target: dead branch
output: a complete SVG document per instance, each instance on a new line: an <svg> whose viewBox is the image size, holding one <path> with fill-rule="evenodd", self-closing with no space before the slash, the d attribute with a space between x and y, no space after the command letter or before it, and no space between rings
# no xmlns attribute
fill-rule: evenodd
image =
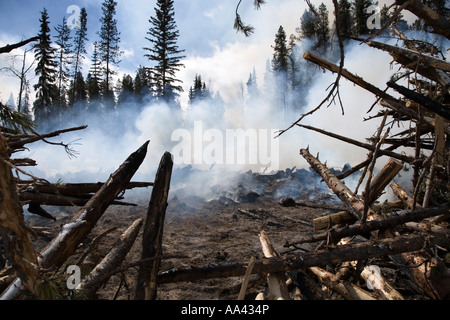
<svg viewBox="0 0 450 320"><path fill-rule="evenodd" d="M115 171L101 188L72 219L69 223L65 224L60 232L46 248L42 252L38 260L41 268L46 269L60 267L74 251L91 230L110 204L124 188L128 183L143 161L146 155L149 142L148 141L128 157L119 168ZM15 299L20 292L21 281L18 278L0 297L0 299Z"/></svg>
<svg viewBox="0 0 450 320"><path fill-rule="evenodd" d="M7 53L13 50L28 44L28 43L36 41L40 39L39 36L35 36L30 38L19 42L11 45L7 45L2 47L0 47L0 54L3 53Z"/></svg>
<svg viewBox="0 0 450 320"><path fill-rule="evenodd" d="M165 215L166 211L173 165L172 155L168 152L165 152L161 159L156 175L145 223L144 227L142 245L142 253L141 258L144 259L162 255L162 243ZM157 276L159 269L161 259L157 259L146 265L141 265L139 270L135 296L135 300L152 300L156 299L157 291Z"/></svg>
<svg viewBox="0 0 450 320"><path fill-rule="evenodd" d="M433 27L434 32L444 36L448 39L450 39L450 21L448 20L431 9L418 0L409 1L405 0L395 0L396 4L400 5L400 6L407 2L405 9L411 12L429 25Z"/></svg>
<svg viewBox="0 0 450 320"><path fill-rule="evenodd" d="M359 260L399 254L405 252L410 252L420 250L429 245L438 245L444 247L450 245L450 236L446 233L421 233L423 234L406 235L397 239L389 239L368 241L359 243L344 245L313 252L287 255L279 258L263 259L256 260L252 273L255 274L266 274L272 272L286 271L338 263L345 261ZM187 268L173 269L163 272L158 275L158 284L186 281L194 281L215 278L231 277L244 275L246 271L248 262L244 261L236 261L217 264L211 264L200 266L192 266Z"/></svg>
<svg viewBox="0 0 450 320"><path fill-rule="evenodd" d="M134 242L143 223L143 219L140 218L134 221L122 234L114 244L111 250L103 259L89 274L81 283L81 288L88 298L93 299L95 294L102 285L108 281L110 272L114 270L118 267L129 251Z"/></svg>
<svg viewBox="0 0 450 320"><path fill-rule="evenodd" d="M366 234L375 230L385 229L393 227L412 221L419 221L429 217L431 217L449 213L449 204L443 204L443 205L433 208L408 211L396 216L369 221L365 223L357 223L353 225L337 229L332 229L322 233L309 236L305 236L295 241L286 243L285 247L311 242L315 242L328 239L332 243L336 243L341 239L345 237L350 237L352 236Z"/></svg>

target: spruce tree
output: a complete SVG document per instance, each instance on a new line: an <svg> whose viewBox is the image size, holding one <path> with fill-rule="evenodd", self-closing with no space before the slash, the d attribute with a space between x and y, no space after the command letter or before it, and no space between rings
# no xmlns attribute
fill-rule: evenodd
<svg viewBox="0 0 450 320"><path fill-rule="evenodd" d="M369 0L355 0L353 7L354 24L353 33L356 36L364 35L369 33L369 30L367 26L367 21L371 15L372 14L367 12L367 8L373 3Z"/></svg>
<svg viewBox="0 0 450 320"><path fill-rule="evenodd" d="M80 13L78 27L75 32L75 36L73 42L74 66L73 71L72 82L76 88L76 85L81 83L78 75L82 69L82 63L86 53L86 47L85 45L88 40L87 35L87 13L85 8L81 8ZM71 105L82 98L79 96L77 97L73 96L78 90L76 89L72 91L72 96L70 97Z"/></svg>
<svg viewBox="0 0 450 320"><path fill-rule="evenodd" d="M62 111L67 105L67 84L69 77L69 65L72 63L71 58L72 51L71 50L71 42L70 44L71 37L70 35L71 31L67 24L67 20L64 16L63 19L62 24L60 24L54 29L57 33L55 42L58 46L57 51L57 60L58 66L57 83L58 93L57 100L57 104L60 109L60 117Z"/></svg>
<svg viewBox="0 0 450 320"><path fill-rule="evenodd" d="M142 103L144 99L144 98L152 96L151 95L151 74L150 69L142 66L139 66L134 81L134 93L136 97L138 103Z"/></svg>
<svg viewBox="0 0 450 320"><path fill-rule="evenodd" d="M155 16L150 17L149 21L152 26L147 33L150 37L144 38L153 44L152 48L147 47L143 49L150 52L144 55L151 61L156 62L155 66L151 68L155 87L156 98L164 101L174 107L178 96L183 90L180 84L182 81L176 78L175 74L180 68L184 66L180 61L185 56L179 55L185 50L179 50L177 43L179 32L177 28L174 16L173 0L157 0L155 11Z"/></svg>
<svg viewBox="0 0 450 320"><path fill-rule="evenodd" d="M55 84L57 71L57 64L55 61L55 50L51 45L49 21L47 10L44 8L41 13L40 24L39 41L35 44L34 48L36 60L38 62L35 71L36 75L39 76L37 84L33 85L36 92L36 97L33 109L35 116L35 121L37 125L44 125L50 118L53 104L56 102L57 96L57 88Z"/></svg>
<svg viewBox="0 0 450 320"><path fill-rule="evenodd" d="M313 11L313 10L309 9L305 9L300 19L300 29L299 31L301 38L312 38L316 36L316 29L318 22L318 18ZM311 5L314 9L314 7L311 3Z"/></svg>
<svg viewBox="0 0 450 320"><path fill-rule="evenodd" d="M114 96L111 76L115 74L113 67L118 65L120 61L120 57L122 53L119 46L120 40L120 33L117 29L117 20L115 19L117 2L113 0L105 0L102 4L102 11L103 15L100 20L101 24L101 30L97 33L100 37L100 41L98 49L101 58L105 65L105 69L103 85L104 85L103 99L106 105L110 108L114 106Z"/></svg>
<svg viewBox="0 0 450 320"><path fill-rule="evenodd" d="M272 60L272 69L274 73L276 92L277 97L276 98L277 102L280 106L283 111L285 117L287 114L287 103L286 105L287 85L288 85L287 80L289 64L288 56L289 54L287 44L287 39L286 34L283 27L280 26L277 33L275 37L275 41L274 52Z"/></svg>
<svg viewBox="0 0 450 320"><path fill-rule="evenodd" d="M316 31L317 39L317 44L319 48L323 48L328 44L330 37L330 33L329 24L328 13L329 15L327 8L323 2L319 7L318 14L318 23Z"/></svg>
<svg viewBox="0 0 450 320"><path fill-rule="evenodd" d="M95 111L100 111L100 101L102 94L101 81L102 81L101 77L103 72L102 63L99 57L98 47L98 43L94 41L94 46L92 58L92 64L89 71L86 82L87 86L87 90L89 98L89 109Z"/></svg>
<svg viewBox="0 0 450 320"><path fill-rule="evenodd" d="M121 83L120 93L118 97L118 104L124 103L130 99L134 96L134 89L133 78L128 74L124 74L122 78Z"/></svg>
<svg viewBox="0 0 450 320"><path fill-rule="evenodd" d="M350 36L352 33L352 22L351 9L351 5L349 1L347 0L340 0L338 6L339 10L340 34L343 35Z"/></svg>

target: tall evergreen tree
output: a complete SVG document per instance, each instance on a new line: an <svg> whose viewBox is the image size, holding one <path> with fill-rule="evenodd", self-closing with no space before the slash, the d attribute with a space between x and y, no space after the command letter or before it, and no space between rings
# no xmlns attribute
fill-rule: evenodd
<svg viewBox="0 0 450 320"><path fill-rule="evenodd" d="M259 92L257 82L256 71L254 67L252 73L250 73L248 80L246 84L247 85L247 89L248 99L250 102L251 103L257 99L259 95Z"/></svg>
<svg viewBox="0 0 450 320"><path fill-rule="evenodd" d="M311 3L312 8L305 9L300 19L300 29L299 31L301 38L312 38L316 36L316 29L318 22L318 18L315 14L312 9L315 9L313 5Z"/></svg>
<svg viewBox="0 0 450 320"><path fill-rule="evenodd" d="M124 74L122 78L121 83L120 93L118 97L118 104L124 103L134 96L134 87L133 78L128 74Z"/></svg>
<svg viewBox="0 0 450 320"><path fill-rule="evenodd" d="M150 52L144 55L151 61L154 61L157 65L151 68L155 87L156 94L157 98L162 100L173 106L176 105L176 100L179 94L183 90L180 84L182 81L176 78L175 74L183 65L180 61L185 56L179 55L185 50L179 50L177 43L179 32L177 28L174 16L173 0L157 0L155 11L156 15L148 19L152 26L147 33L150 37L145 38L153 44L153 48L143 48Z"/></svg>
<svg viewBox="0 0 450 320"><path fill-rule="evenodd" d="M101 29L98 35L100 36L99 51L100 56L105 65L104 82L104 88L103 99L108 107L114 106L114 94L111 76L115 74L112 66L119 64L120 60L119 60L122 53L119 46L120 40L120 33L117 29L117 20L115 19L117 2L113 0L105 0L102 4L102 12L103 14L100 20L101 24Z"/></svg>
<svg viewBox="0 0 450 320"><path fill-rule="evenodd" d="M39 76L37 84L33 85L36 92L36 98L33 106L35 117L35 121L38 126L44 124L49 120L53 105L56 101L57 97L57 88L55 84L57 71L57 64L55 61L55 50L51 45L49 21L47 10L44 8L41 13L40 24L39 41L34 45L35 56L38 63L35 70L36 75Z"/></svg>
<svg viewBox="0 0 450 320"><path fill-rule="evenodd" d="M102 95L101 81L102 81L101 77L103 72L102 63L99 57L98 47L98 43L94 41L94 47L92 57L92 64L89 71L87 78L87 90L89 98L89 108L94 110L99 111L100 105L100 99Z"/></svg>
<svg viewBox="0 0 450 320"><path fill-rule="evenodd" d="M73 75L72 79L74 86L81 83L78 78L78 74L82 71L82 63L86 53L86 42L88 41L87 34L87 13L85 8L81 8L80 13L78 26L80 27L76 29L73 43L74 65L73 71ZM79 97L71 96L71 102L73 103L79 100L80 96ZM73 96L77 91L76 89L71 92Z"/></svg>
<svg viewBox="0 0 450 320"><path fill-rule="evenodd" d="M319 7L318 14L318 23L316 31L317 39L317 43L318 47L324 48L328 43L330 38L330 32L328 15L329 13L325 4L321 3Z"/></svg>
<svg viewBox="0 0 450 320"><path fill-rule="evenodd" d="M344 35L350 36L352 33L352 22L351 7L351 3L347 0L340 0L338 5L339 11L340 32L343 36Z"/></svg>
<svg viewBox="0 0 450 320"><path fill-rule="evenodd" d="M58 90L57 103L60 113L59 116L61 116L61 112L67 105L67 84L69 77L69 65L72 63L71 56L72 53L70 39L71 41L71 29L68 27L66 18L64 17L61 25L60 23L55 29L57 33L55 42L58 46L57 51L58 75L57 73L57 86Z"/></svg>
<svg viewBox="0 0 450 320"><path fill-rule="evenodd" d="M372 3L370 0L355 0L353 7L354 24L353 33L356 36L364 35L369 33L369 29L367 25L368 20L371 15L371 13L369 13L367 9Z"/></svg>
<svg viewBox="0 0 450 320"><path fill-rule="evenodd" d="M283 27L280 26L277 33L275 37L275 41L274 52L272 60L272 68L274 75L277 99L278 103L282 109L285 117L287 116L287 102L286 104L288 80L287 82L289 63L289 53L287 45L287 37Z"/></svg>
<svg viewBox="0 0 450 320"><path fill-rule="evenodd" d="M151 74L150 69L142 66L139 66L134 81L134 93L136 97L138 103L142 103L144 98L146 99L150 97L152 95L151 88Z"/></svg>

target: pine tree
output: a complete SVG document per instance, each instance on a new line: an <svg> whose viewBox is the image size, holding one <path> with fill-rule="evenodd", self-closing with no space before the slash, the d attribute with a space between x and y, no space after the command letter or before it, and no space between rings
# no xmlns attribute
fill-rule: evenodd
<svg viewBox="0 0 450 320"><path fill-rule="evenodd" d="M80 27L76 29L75 34L73 45L74 45L73 51L74 55L74 64L72 81L75 87L77 83L80 84L80 80L78 74L81 72L83 59L85 58L84 54L87 54L85 45L88 40L87 35L87 13L85 7L80 10L79 22L78 25ZM71 99L72 104L80 100L80 96L76 97L71 95ZM78 91L73 89L72 95Z"/></svg>
<svg viewBox="0 0 450 320"><path fill-rule="evenodd" d="M55 42L58 46L57 51L58 75L57 73L57 85L58 91L57 104L60 109L60 117L62 111L67 105L67 82L69 78L69 66L71 63L71 54L72 54L70 41L71 37L70 35L71 31L67 24L67 20L64 16L63 18L62 24L60 24L54 29L57 33Z"/></svg>
<svg viewBox="0 0 450 320"><path fill-rule="evenodd" d="M92 58L92 64L89 71L86 82L87 86L87 90L89 98L89 105L90 109L95 109L99 112L100 104L100 99L102 95L101 81L102 81L101 77L103 72L102 63L99 57L98 47L98 43L94 41L94 46Z"/></svg>
<svg viewBox="0 0 450 320"><path fill-rule="evenodd" d="M134 81L134 93L136 97L138 103L142 103L144 99L150 98L152 94L151 91L151 73L149 69L142 66L139 66Z"/></svg>
<svg viewBox="0 0 450 320"><path fill-rule="evenodd" d="M349 1L347 0L340 0L338 6L339 10L340 34L350 36L352 33L352 22L351 9L351 5Z"/></svg>
<svg viewBox="0 0 450 320"><path fill-rule="evenodd" d="M286 33L281 25L275 37L275 41L274 52L272 60L272 69L274 73L275 84L278 104L280 104L285 116L287 115L287 106L286 102L287 88L287 78L289 65L288 59L289 51L288 53Z"/></svg>
<svg viewBox="0 0 450 320"><path fill-rule="evenodd" d="M144 38L153 44L153 48L143 48L150 52L144 55L151 61L156 62L156 66L151 68L154 82L157 99L160 99L172 106L176 105L176 100L179 94L183 90L180 84L182 81L175 78L175 74L183 65L180 61L184 56L179 55L185 50L179 50L176 43L179 35L174 17L174 13L173 0L158 0L155 9L155 16L148 19L152 26L147 33L150 37Z"/></svg>
<svg viewBox="0 0 450 320"><path fill-rule="evenodd" d="M36 98L34 104L35 121L38 126L44 124L49 120L53 105L56 101L57 97L57 88L55 84L57 69L57 64L54 59L55 51L51 44L48 11L44 8L41 14L40 23L39 42L35 44L34 48L36 60L38 61L35 71L36 75L39 76L37 84L33 85L36 92Z"/></svg>
<svg viewBox="0 0 450 320"><path fill-rule="evenodd" d="M190 87L189 94L189 104L193 104L193 103L208 99L212 96L206 86L206 82L202 81L201 75L196 75L194 81L194 86Z"/></svg>
<svg viewBox="0 0 450 320"><path fill-rule="evenodd" d="M102 11L103 15L100 20L101 24L101 31L97 33L100 36L99 53L102 60L105 64L105 71L103 84L104 86L103 99L110 108L114 106L114 94L112 89L111 76L115 74L114 70L111 68L115 65L118 65L120 61L119 59L122 53L119 46L120 40L120 33L117 29L117 21L114 17L116 13L117 2L113 0L104 0L102 7Z"/></svg>
<svg viewBox="0 0 450 320"><path fill-rule="evenodd" d="M372 4L370 0L355 0L353 7L354 24L353 33L356 36L364 35L369 33L369 30L367 26L367 21L371 15L372 14L367 12L367 8Z"/></svg>
<svg viewBox="0 0 450 320"><path fill-rule="evenodd" d="M250 102L251 103L255 101L259 96L259 92L257 83L256 72L255 68L254 67L252 73L250 73L249 78L246 84L247 85L247 89L248 99Z"/></svg>
<svg viewBox="0 0 450 320"><path fill-rule="evenodd" d="M69 104L70 106L74 106L75 104L80 103L85 104L87 101L87 92L86 83L81 72L79 71L78 71L74 81L71 81L70 87L68 92L69 94Z"/></svg>
<svg viewBox="0 0 450 320"><path fill-rule="evenodd" d="M324 3L320 3L322 4L319 6L318 15L318 23L316 31L317 39L317 43L318 47L323 48L328 44L330 37L330 32L328 15L329 13Z"/></svg>
<svg viewBox="0 0 450 320"><path fill-rule="evenodd" d="M118 102L119 106L120 104L125 102L132 98L134 95L134 89L133 78L128 74L124 74L122 78L121 83L120 93L118 97Z"/></svg>
<svg viewBox="0 0 450 320"><path fill-rule="evenodd" d="M316 36L316 27L318 23L318 18L315 14L311 9L305 9L305 10L300 20L300 28L299 32L301 36L301 38L312 38ZM311 3L311 5L314 10L314 7Z"/></svg>

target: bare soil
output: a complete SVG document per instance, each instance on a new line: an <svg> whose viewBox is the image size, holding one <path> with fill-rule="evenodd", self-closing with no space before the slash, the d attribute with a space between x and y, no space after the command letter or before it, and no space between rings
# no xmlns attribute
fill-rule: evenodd
<svg viewBox="0 0 450 320"><path fill-rule="evenodd" d="M241 181L230 189L217 192L215 197L207 199L191 195L185 190L179 189L171 193L167 207L163 238L163 254L167 257L161 261L160 272L176 268L204 265L229 261L247 261L252 257L263 258L258 234L259 227L263 229L269 237L275 249L281 254L288 249L283 246L287 240L291 241L297 237L313 232L312 219L333 212L329 209L311 207L304 204L325 205L340 205L336 198L326 193L321 182L313 177L306 171L302 171L301 175L291 175L292 171L287 171L278 176L264 177L248 173L243 175ZM145 217L152 188L132 193L124 200L133 202L137 206L110 206L80 247L67 264L80 263L78 259L86 252L90 253L82 263L82 270L88 271L106 255L122 232L136 219ZM210 300L237 299L242 281L242 277L231 277L198 281L163 284L158 287L158 300ZM118 299L122 300L133 299L138 268L131 268L126 271L112 276L106 285L98 291L98 299L107 300ZM69 221L71 217L80 208L61 207L57 208L47 208L58 220L52 221L35 215L27 216L29 225L43 227L52 234L56 235L62 225ZM255 275L247 292L246 299L254 299L257 294L266 290L266 280ZM274 192L282 187L286 190L292 188L298 191L295 206L283 206L280 202L285 194ZM123 263L127 264L140 260L142 228L138 237ZM39 237L36 247L44 247L53 237ZM116 228L105 236L94 246L94 238L112 228ZM306 250L313 250L317 243L301 247ZM392 277L398 277L397 272L393 272Z"/></svg>

